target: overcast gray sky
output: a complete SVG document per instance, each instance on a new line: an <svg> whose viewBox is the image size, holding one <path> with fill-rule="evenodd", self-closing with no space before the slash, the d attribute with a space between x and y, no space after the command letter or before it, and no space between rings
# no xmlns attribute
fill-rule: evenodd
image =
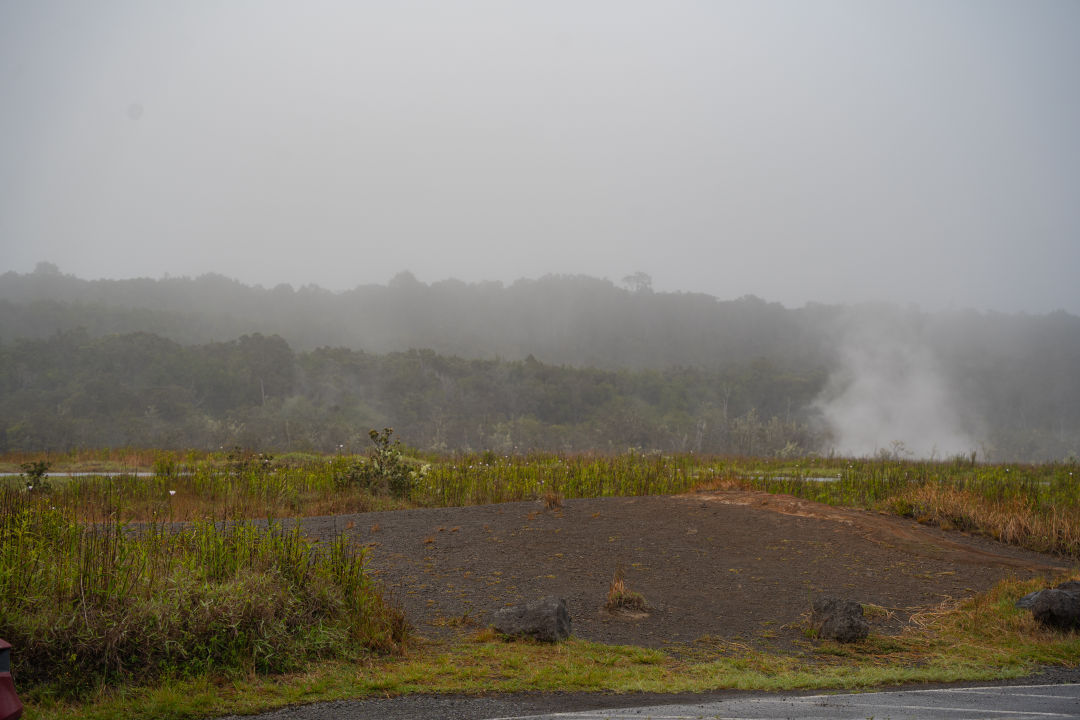
<svg viewBox="0 0 1080 720"><path fill-rule="evenodd" d="M338 2L281 0L156 2L0 0L0 270L30 271L42 259L83 278L219 274L262 285L316 283L335 290L386 280L405 268L427 283L449 277L508 281L551 273L581 273L618 280L636 270L652 274L656 289L706 292L727 299L751 293L786 304L875 300L1010 311L1080 310L1080 3L1075 0L815 0L724 2L543 0Z"/></svg>

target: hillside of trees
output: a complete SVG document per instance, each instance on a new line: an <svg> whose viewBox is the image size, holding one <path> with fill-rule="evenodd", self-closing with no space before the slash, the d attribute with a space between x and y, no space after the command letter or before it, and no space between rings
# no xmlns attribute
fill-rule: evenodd
<svg viewBox="0 0 1080 720"><path fill-rule="evenodd" d="M296 354L280 336L245 335L234 341L185 346L153 334L139 333L92 338L84 331L68 331L44 340L23 339L0 349L0 416L4 425L0 451L129 446L218 448L239 445L254 449L327 451L365 448L368 428L390 426L411 445L430 450L490 449L506 453L540 449L568 451L646 449L677 451L803 454L819 444L804 410L825 382L821 370L804 376L787 373L762 360L721 372L696 369L616 371L546 365L531 357L518 361L464 359L439 355L429 350L375 355L343 348L327 348Z"/></svg>
<svg viewBox="0 0 1080 720"><path fill-rule="evenodd" d="M949 404L986 459L1023 460L1064 459L1080 451L1080 318L1061 312L1035 316L962 311L937 313L886 306L809 306L794 310L753 297L724 301L706 295L652 292L645 277L628 278L627 287L583 276L553 276L510 284L445 281L426 285L404 272L389 283L336 293L316 288L247 286L220 276L106 281L78 280L43 262L34 273L0 275L0 450L56 449L81 446L244 447L272 449L360 449L371 427L391 426L408 444L427 449L656 450L788 454L829 451L834 440L821 415L821 402L853 373L850 348L875 349L878 358L917 352L949 391Z"/></svg>

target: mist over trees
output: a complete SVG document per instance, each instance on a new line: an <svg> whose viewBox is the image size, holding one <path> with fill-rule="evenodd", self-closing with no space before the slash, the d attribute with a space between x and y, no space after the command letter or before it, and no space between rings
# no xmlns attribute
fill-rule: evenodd
<svg viewBox="0 0 1080 720"><path fill-rule="evenodd" d="M383 353L420 348L458 357L522 359L531 355L544 362L603 368L659 368L681 365L709 367L761 357L788 357L808 363L822 358L801 356L814 350L813 338L801 336L810 327L799 318L814 311L789 311L754 297L724 302L704 294L633 292L609 281L582 276L549 276L536 280L520 280L508 286L496 282L468 284L453 279L425 285L407 272L398 273L387 285L367 285L336 294L311 285L300 288L247 286L219 275L184 278L85 281L59 272L53 267L27 274L0 274L0 338L45 338L59 330L87 329L92 336L141 331L152 332L185 344L227 341L252 332L283 337L298 352L328 346Z"/></svg>
<svg viewBox="0 0 1080 720"><path fill-rule="evenodd" d="M645 274L630 275L622 285L584 276L553 276L511 283L422 282L404 272L387 283L335 293L315 287L253 287L216 275L186 278L85 281L43 263L32 274L0 274L0 450L41 450L84 446L245 447L276 450L361 449L370 427L391 426L410 445L433 450L651 450L799 455L835 449L860 454L884 451L940 456L976 450L986 459L1026 460L1063 459L1080 451L1080 318L1060 312L1037 316L962 311L935 313L890 306L808 306L794 310L753 297L727 301L700 294L653 292Z"/></svg>

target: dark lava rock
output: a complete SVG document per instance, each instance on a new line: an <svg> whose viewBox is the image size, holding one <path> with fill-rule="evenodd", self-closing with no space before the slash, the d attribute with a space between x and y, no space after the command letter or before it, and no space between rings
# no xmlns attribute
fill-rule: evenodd
<svg viewBox="0 0 1080 720"><path fill-rule="evenodd" d="M1022 597L1015 602L1015 607L1023 609L1032 609L1036 600L1042 593L1047 592L1047 589L1032 592ZM1051 589L1080 592L1080 581L1067 581L1056 586Z"/></svg>
<svg viewBox="0 0 1080 720"><path fill-rule="evenodd" d="M813 601L811 622L819 637L834 639L843 643L851 642L865 638L869 632L869 626L864 617L862 606L856 601L828 596Z"/></svg>
<svg viewBox="0 0 1080 720"><path fill-rule="evenodd" d="M1031 609L1035 601L1045 590L1039 590L1027 594L1019 599L1014 603L1015 607L1023 609Z"/></svg>
<svg viewBox="0 0 1080 720"><path fill-rule="evenodd" d="M1032 614L1036 621L1045 626L1061 630L1080 629L1080 590L1061 589L1057 588L1041 591L1035 599L1031 607Z"/></svg>
<svg viewBox="0 0 1080 720"><path fill-rule="evenodd" d="M568 612L565 600L549 596L526 604L504 608L494 613L493 626L499 632L512 637L526 637L545 642L557 642L571 636L571 619Z"/></svg>

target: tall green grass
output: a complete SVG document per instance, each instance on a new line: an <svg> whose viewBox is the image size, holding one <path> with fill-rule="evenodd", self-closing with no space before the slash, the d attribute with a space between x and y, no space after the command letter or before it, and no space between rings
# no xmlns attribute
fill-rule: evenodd
<svg viewBox="0 0 1080 720"><path fill-rule="evenodd" d="M151 477L120 473L50 479L42 501L83 518L147 521L281 517L379 510L410 506L456 506L535 499L551 494L566 498L682 493L698 488L735 487L790 495L830 504L881 509L970 529L980 529L983 523L959 516L944 507L946 500L958 498L1002 511L1052 519L1057 526L1076 525L1080 512L1080 467L1075 464L979 465L965 458L939 462L815 457L794 460L643 453L503 456L492 453L406 458L411 477L401 498L390 497L365 478L370 467L365 457L294 455L277 458L250 454L142 453L153 458ZM1040 548L1074 552L1058 542ZM20 479L7 479L7 486L20 487Z"/></svg>
<svg viewBox="0 0 1080 720"><path fill-rule="evenodd" d="M364 550L343 536L320 548L303 538L297 526L290 530L273 523L261 527L247 521L174 527L160 522L131 527L120 522L78 523L62 508L55 508L24 489L0 487L0 635L16 646L13 668L21 691L79 696L99 686L150 682L166 677L284 672L302 667L308 659L327 657L356 657L366 652L393 652L400 648L406 630L403 615L386 604L364 571Z"/></svg>
<svg viewBox="0 0 1080 720"><path fill-rule="evenodd" d="M290 455L279 458L258 454L190 454L186 458L170 452L159 452L140 474L123 470L66 476L56 473L43 484L50 504L68 509L82 520L105 519L143 522L243 518L282 518L302 515L351 513L404 507L392 498L374 494L349 480L350 474L362 459L343 456L324 457L305 455ZM25 486L25 482L8 479L8 486Z"/></svg>
<svg viewBox="0 0 1080 720"><path fill-rule="evenodd" d="M579 454L575 455L536 454L524 456L500 456L483 452L421 465L411 498L419 504L433 506L454 506L495 503L535 499L551 492L566 498L672 494L688 491L697 484L700 460L691 455L670 455L631 453L616 455Z"/></svg>

